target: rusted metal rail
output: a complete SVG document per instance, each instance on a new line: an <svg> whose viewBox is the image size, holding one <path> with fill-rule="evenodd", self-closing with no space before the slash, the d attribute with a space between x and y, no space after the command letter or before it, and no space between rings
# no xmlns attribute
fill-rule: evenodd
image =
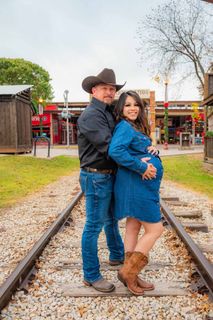
<svg viewBox="0 0 213 320"><path fill-rule="evenodd" d="M33 247L29 252L25 258L18 264L16 268L7 279L0 288L0 311L9 302L12 295L17 289L21 287L31 273L35 265L36 260L37 260L50 240L63 226L69 218L72 210L77 203L81 198L83 194L82 192L79 192L68 207L63 210L57 219L50 227ZM161 201L161 207L163 214L168 222L174 228L178 235L181 239L186 245L198 269L203 281L208 289L209 295L213 299L213 265L208 261L199 248L194 242L184 229L180 222L176 218L168 207L162 199Z"/></svg>
<svg viewBox="0 0 213 320"><path fill-rule="evenodd" d="M170 225L174 228L178 235L185 244L187 249L192 257L195 263L201 277L208 291L210 298L213 299L213 266L207 259L200 249L193 240L190 236L185 230L181 224L178 220L173 214L170 209L162 199L161 201L161 206L162 212L164 216Z"/></svg>
<svg viewBox="0 0 213 320"><path fill-rule="evenodd" d="M10 299L13 293L20 287L31 271L34 267L36 261L42 253L44 249L50 240L59 230L65 223L69 217L72 210L77 203L81 198L83 194L82 192L79 192L73 200L60 214L57 219L47 230L43 235L35 244L23 260L19 263L15 269L5 281L0 288L0 311L6 306Z"/></svg>

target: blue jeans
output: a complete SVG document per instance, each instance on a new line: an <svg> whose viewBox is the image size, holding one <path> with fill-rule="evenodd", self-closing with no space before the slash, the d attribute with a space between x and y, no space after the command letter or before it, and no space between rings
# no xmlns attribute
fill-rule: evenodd
<svg viewBox="0 0 213 320"><path fill-rule="evenodd" d="M113 196L114 175L108 174L92 173L81 170L80 177L80 182L83 193L84 192L86 200L86 221L82 236L82 253L83 265L84 279L92 283L102 278L98 256L98 238L103 226L106 235L107 245L110 252L109 259L112 260L124 260L124 248L121 236L120 235L118 227L118 221L113 216L112 206Z"/></svg>

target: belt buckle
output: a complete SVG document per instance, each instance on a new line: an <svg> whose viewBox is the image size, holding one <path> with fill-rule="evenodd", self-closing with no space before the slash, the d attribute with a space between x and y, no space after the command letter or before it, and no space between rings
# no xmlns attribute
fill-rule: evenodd
<svg viewBox="0 0 213 320"><path fill-rule="evenodd" d="M84 170L88 172L93 172L105 174L111 174L115 173L115 171L111 169L99 169L87 167L85 167Z"/></svg>
<svg viewBox="0 0 213 320"><path fill-rule="evenodd" d="M114 174L115 173L113 169L105 169L107 170L102 170L107 174Z"/></svg>

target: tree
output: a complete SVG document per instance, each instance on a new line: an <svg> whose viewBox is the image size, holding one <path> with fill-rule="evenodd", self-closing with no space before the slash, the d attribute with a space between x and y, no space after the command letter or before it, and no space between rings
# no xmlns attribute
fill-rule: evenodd
<svg viewBox="0 0 213 320"><path fill-rule="evenodd" d="M37 107L39 98L42 98L44 102L50 101L53 97L53 91L52 87L50 83L51 80L48 72L40 66L29 61L22 59L0 58L0 85L11 85L26 84L33 85L32 90L32 99L33 105Z"/></svg>
<svg viewBox="0 0 213 320"><path fill-rule="evenodd" d="M200 88L203 93L204 85L204 75L213 59L213 34L210 25L212 18L207 12L205 7L206 5L199 0L171 0L157 7L157 9L153 9L151 14L146 16L145 20L141 21L137 32L139 37L140 45L138 49L141 59L142 64L146 61L150 62L150 69L153 74L159 74L167 78L176 72L182 74L182 79L189 77L193 77L197 79Z"/></svg>

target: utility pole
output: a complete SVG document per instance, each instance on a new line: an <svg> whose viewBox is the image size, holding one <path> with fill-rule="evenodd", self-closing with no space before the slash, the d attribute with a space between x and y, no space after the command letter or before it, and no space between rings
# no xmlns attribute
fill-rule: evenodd
<svg viewBox="0 0 213 320"><path fill-rule="evenodd" d="M65 116L67 116L66 120L67 128L67 147L69 147L69 120L68 105L68 96L69 92L70 91L66 90L64 92L64 98L66 109L67 115Z"/></svg>
<svg viewBox="0 0 213 320"><path fill-rule="evenodd" d="M40 96L39 100L39 104L38 105L39 111L40 125L40 136L42 136L43 132L42 123L43 109L43 104L42 106L43 102L43 100Z"/></svg>
<svg viewBox="0 0 213 320"><path fill-rule="evenodd" d="M168 140L169 136L168 131L168 79L165 79L164 83L165 85L165 91L164 108L164 149L168 150Z"/></svg>

